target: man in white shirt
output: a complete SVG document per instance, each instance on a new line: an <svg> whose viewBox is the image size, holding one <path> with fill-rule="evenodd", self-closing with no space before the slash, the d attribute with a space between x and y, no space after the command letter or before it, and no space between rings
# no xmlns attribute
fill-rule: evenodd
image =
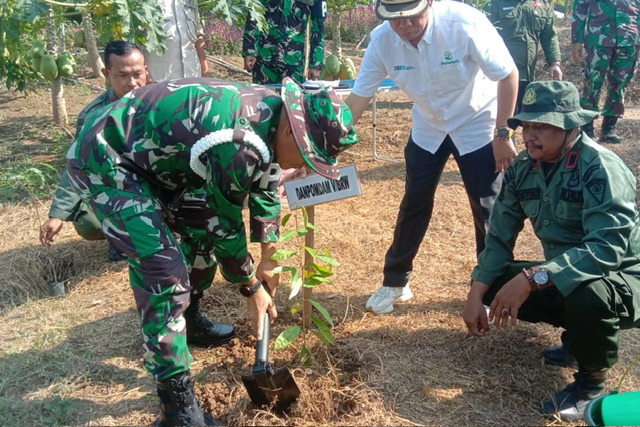
<svg viewBox="0 0 640 427"><path fill-rule="evenodd" d="M165 42L166 51L162 56L152 52L147 55L147 63L153 82L159 82L172 79L195 77L206 77L209 73L204 47L205 43L196 0L158 0L158 4L162 8L164 15L164 23L163 27L167 35Z"/></svg>
<svg viewBox="0 0 640 427"><path fill-rule="evenodd" d="M465 4L457 2L425 0L377 0L376 13L384 22L374 30L352 92L346 100L357 121L384 79L389 76L413 102L413 127L405 150L406 172L405 193L399 209L393 242L385 257L383 286L365 303L367 310L380 314L392 312L394 301L405 301L414 296L408 285L414 259L428 227L433 209L435 191L448 158L453 155L458 165L471 206L475 227L477 254L482 251L493 205L501 185L502 175L517 154L511 138L512 132L506 121L514 112L518 83L518 71L502 39L488 19L480 12Z"/></svg>

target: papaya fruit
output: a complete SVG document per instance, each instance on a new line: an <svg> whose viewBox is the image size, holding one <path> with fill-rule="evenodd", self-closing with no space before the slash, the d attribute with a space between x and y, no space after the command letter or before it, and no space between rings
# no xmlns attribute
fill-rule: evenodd
<svg viewBox="0 0 640 427"><path fill-rule="evenodd" d="M51 55L47 54L41 58L41 62L40 71L44 78L50 81L55 80L58 76L59 71L57 66L56 59Z"/></svg>
<svg viewBox="0 0 640 427"><path fill-rule="evenodd" d="M319 76L319 80L323 80L325 81L329 80L333 80L333 76L328 74L327 69L325 66L321 71L320 75Z"/></svg>
<svg viewBox="0 0 640 427"><path fill-rule="evenodd" d="M86 43L85 34L83 30L79 30L74 34L73 38L73 42L75 46L80 47L85 47L85 41Z"/></svg>
<svg viewBox="0 0 640 427"><path fill-rule="evenodd" d="M59 55L56 61L57 66L60 76L65 77L71 77L74 72L74 65L70 61L68 55L62 54Z"/></svg>
<svg viewBox="0 0 640 427"><path fill-rule="evenodd" d="M41 64L41 57L32 57L31 60L31 65L32 69L36 71L36 72L40 72Z"/></svg>
<svg viewBox="0 0 640 427"><path fill-rule="evenodd" d="M42 40L36 40L33 44L31 48L30 53L32 58L42 58L46 53L46 45L44 41Z"/></svg>
<svg viewBox="0 0 640 427"><path fill-rule="evenodd" d="M327 74L332 76L336 76L339 74L340 68L340 61L339 57L333 54L330 54L325 60L325 67L323 67L327 70Z"/></svg>
<svg viewBox="0 0 640 427"><path fill-rule="evenodd" d="M353 62L350 58L342 58L340 67L339 76L340 80L350 80L354 79L356 74L355 70L355 66Z"/></svg>

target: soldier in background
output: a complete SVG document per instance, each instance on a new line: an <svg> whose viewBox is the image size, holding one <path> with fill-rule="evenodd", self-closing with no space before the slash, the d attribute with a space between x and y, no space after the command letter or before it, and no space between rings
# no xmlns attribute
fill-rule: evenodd
<svg viewBox="0 0 640 427"><path fill-rule="evenodd" d="M78 135L88 115L93 112L119 99L131 90L145 86L148 79L148 72L142 47L137 44L124 41L112 41L106 45L104 53L104 61L105 67L102 71L110 87L98 96L81 111L76 122L76 135ZM40 240L43 246L50 247L55 237L62 229L64 221L71 221L79 235L86 240L100 240L104 239L100 224L95 215L71 187L68 174L65 170L62 176L52 201L47 220L43 223L40 229ZM120 261L127 258L110 244L107 257L112 261Z"/></svg>
<svg viewBox="0 0 640 427"><path fill-rule="evenodd" d="M324 64L324 60L326 4L326 0L261 0L265 10L266 28L263 32L257 28L257 24L248 14L243 40L244 69L252 73L253 82L259 84L280 83L284 77L289 77L300 83L305 81L304 68L308 54L309 58L308 71L306 77L310 80L316 80L319 76ZM307 25L311 21L309 53L305 51L305 40Z"/></svg>
<svg viewBox="0 0 640 427"><path fill-rule="evenodd" d="M575 62L582 63L584 55L584 73L585 81L581 98L581 106L586 109L598 111L601 92L606 78L609 87L608 94L601 112L603 119L599 143L620 143L622 138L614 132L617 122L624 114L624 92L636 72L638 57L638 46L640 42L638 21L640 4L637 0L575 0L571 31L572 55ZM595 141L593 121L582 128Z"/></svg>
<svg viewBox="0 0 640 427"><path fill-rule="evenodd" d="M536 80L536 68L539 44L541 45L548 65L551 79L562 80L563 76L561 68L561 54L557 35L554 23L554 15L553 8L544 0L492 0L488 16L503 39L519 70L519 85L515 113L520 112L525 88L531 82Z"/></svg>

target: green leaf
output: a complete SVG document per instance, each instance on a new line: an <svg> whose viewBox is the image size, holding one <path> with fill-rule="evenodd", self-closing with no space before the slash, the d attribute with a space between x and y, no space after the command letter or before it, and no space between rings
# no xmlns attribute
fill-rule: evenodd
<svg viewBox="0 0 640 427"><path fill-rule="evenodd" d="M318 328L314 333L320 340L326 344L332 345L336 343L333 337L329 327L319 317L315 316L311 316L311 319Z"/></svg>
<svg viewBox="0 0 640 427"><path fill-rule="evenodd" d="M283 227L286 226L286 225L290 219L292 215L293 214L289 213L284 216L281 221L281 224Z"/></svg>
<svg viewBox="0 0 640 427"><path fill-rule="evenodd" d="M304 250L308 252L313 258L315 258L319 255L318 254L315 249L310 247L306 246L303 245Z"/></svg>
<svg viewBox="0 0 640 427"><path fill-rule="evenodd" d="M304 366L310 366L312 365L313 359L311 351L307 346L303 344L300 354L301 356L301 360Z"/></svg>
<svg viewBox="0 0 640 427"><path fill-rule="evenodd" d="M311 299L310 301L313 306L314 307L321 313L331 326L332 328L334 325L333 320L330 314L326 308L318 301L317 300Z"/></svg>
<svg viewBox="0 0 640 427"><path fill-rule="evenodd" d="M319 275L323 277L327 277L333 275L333 273L332 269L321 264L311 263L307 265L313 270L314 270L314 273Z"/></svg>
<svg viewBox="0 0 640 427"><path fill-rule="evenodd" d="M318 255L316 258L330 265L334 266L338 266L340 265L338 261L336 261L333 257L329 256L322 255Z"/></svg>
<svg viewBox="0 0 640 427"><path fill-rule="evenodd" d="M297 255L298 253L295 251L293 251L285 249L278 249L271 257L272 260L279 261L285 260Z"/></svg>
<svg viewBox="0 0 640 427"><path fill-rule="evenodd" d="M281 243L287 242L288 241L295 237L298 237L298 234L296 230L287 230L287 231L281 234L279 241Z"/></svg>
<svg viewBox="0 0 640 427"><path fill-rule="evenodd" d="M302 227L297 230L297 235L298 237L302 237L308 234L308 229L304 227Z"/></svg>
<svg viewBox="0 0 640 427"><path fill-rule="evenodd" d="M293 299L300 291L303 285L302 278L300 278L296 270L295 278L292 272L292 274L290 286L291 290L290 292L289 299Z"/></svg>
<svg viewBox="0 0 640 427"><path fill-rule="evenodd" d="M294 325L284 330L276 339L274 349L278 350L284 348L288 346L300 335L301 331L301 326Z"/></svg>

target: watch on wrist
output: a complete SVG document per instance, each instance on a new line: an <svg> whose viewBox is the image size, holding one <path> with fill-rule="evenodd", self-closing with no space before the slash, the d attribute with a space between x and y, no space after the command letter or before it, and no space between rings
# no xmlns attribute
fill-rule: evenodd
<svg viewBox="0 0 640 427"><path fill-rule="evenodd" d="M507 139L511 138L514 134L515 132L511 128L504 126L503 127L495 128L494 131L494 137L496 137L499 139Z"/></svg>
<svg viewBox="0 0 640 427"><path fill-rule="evenodd" d="M251 285L240 285L239 290L240 293L244 296L248 298L252 297L260 288L262 285L261 281L258 280L255 284Z"/></svg>
<svg viewBox="0 0 640 427"><path fill-rule="evenodd" d="M533 291L538 291L546 288L551 285L549 278L548 272L543 268L534 271L530 269L523 269L523 273L527 279Z"/></svg>

